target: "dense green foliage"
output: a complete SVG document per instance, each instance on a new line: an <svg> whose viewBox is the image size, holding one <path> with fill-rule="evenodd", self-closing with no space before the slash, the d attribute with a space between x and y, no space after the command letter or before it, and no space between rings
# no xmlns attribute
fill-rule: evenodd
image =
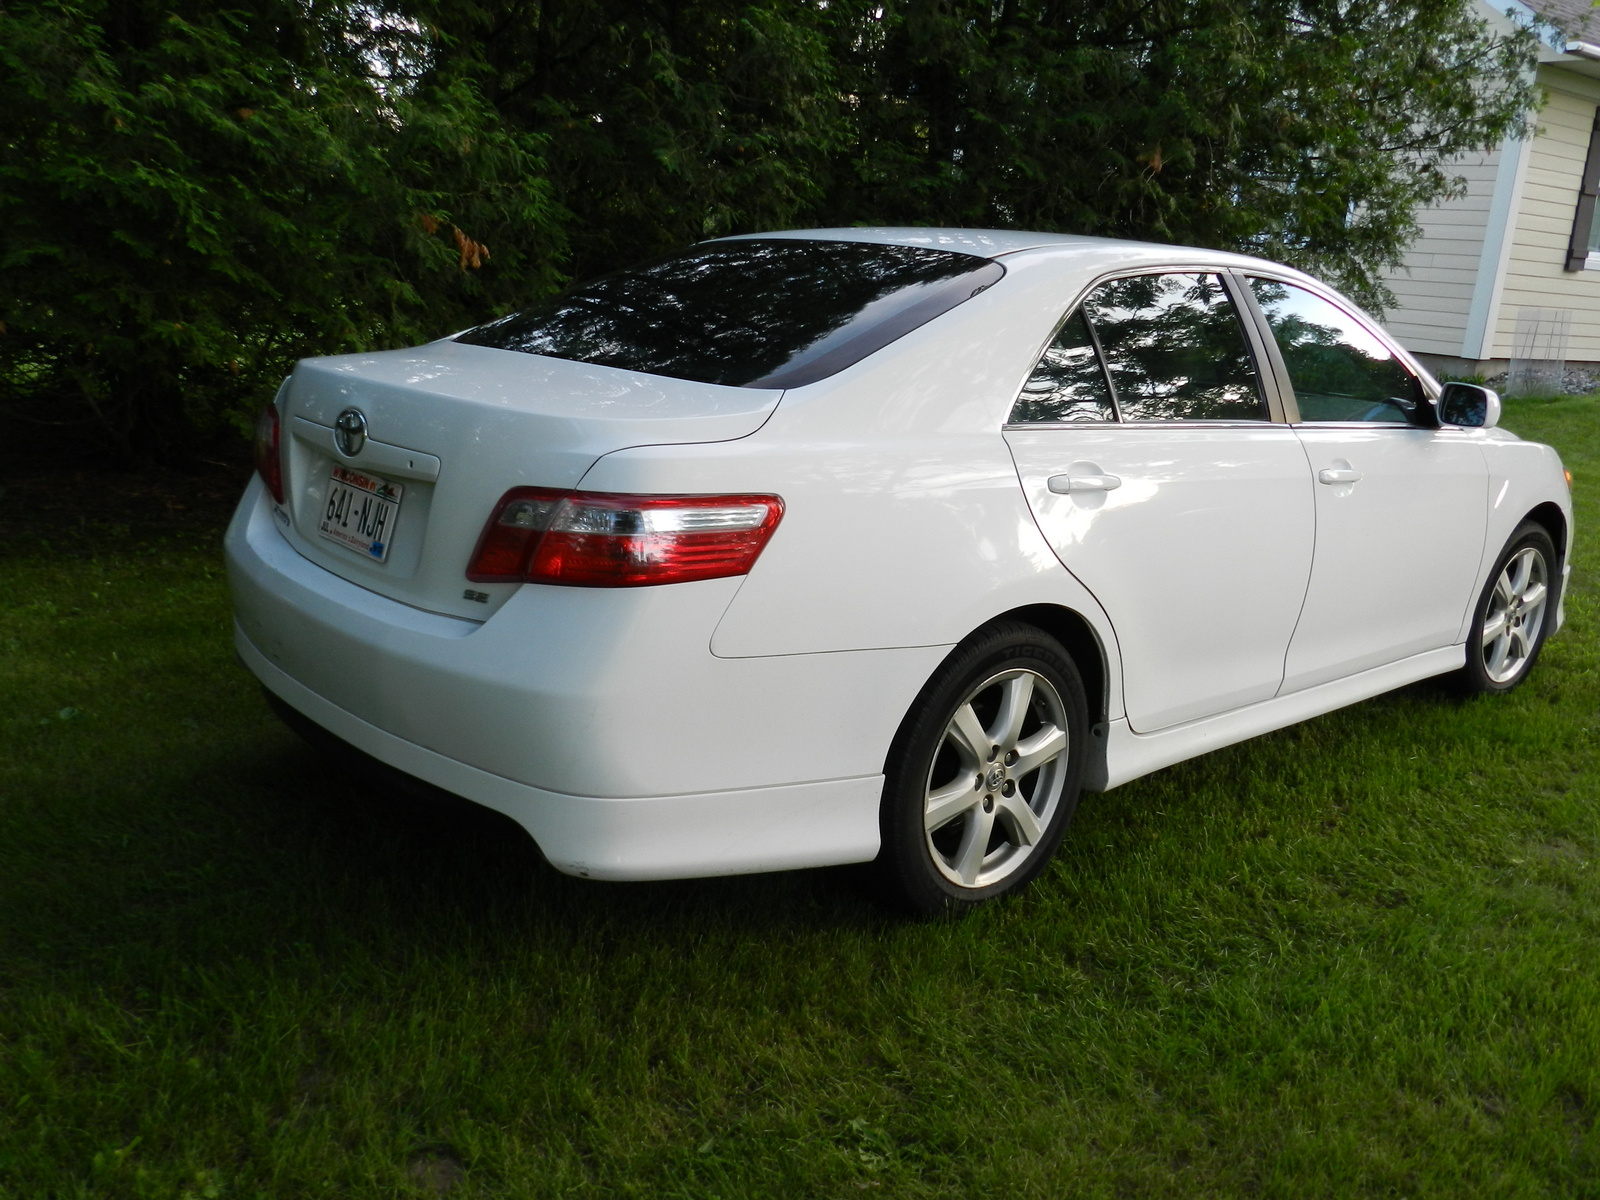
<svg viewBox="0 0 1600 1200"><path fill-rule="evenodd" d="M1178 1197L1594 1197L1600 1177L1600 641L1600 542L1600 407L1587 399L1507 404L1509 427L1554 442L1575 474L1577 544L1567 623L1518 692L1466 701L1413 686L1085 798L1056 861L1025 895L955 922L901 923L867 906L834 870L667 884L602 884L555 875L510 822L468 804L424 803L332 768L276 723L233 654L215 533L153 536L148 528L41 529L0 555L0 1199L106 1200L491 1198Z"/></svg>
<svg viewBox="0 0 1600 1200"><path fill-rule="evenodd" d="M414 342L505 311L554 287L707 236L800 224L937 223L1066 230L1251 249L1317 270L1372 300L1411 233L1414 207L1451 191L1450 155L1496 142L1532 111L1531 37L1496 38L1469 16L1466 0L1124 0L1099 6L1016 0L881 4L867 0L400 0L381 6L322 0L272 0L247 12L156 0L51 0L0 7L0 409L10 421L88 423L127 455L181 452L225 416L244 418L296 356Z"/></svg>
<svg viewBox="0 0 1600 1200"><path fill-rule="evenodd" d="M480 312L550 283L561 252L561 230L538 157L539 137L504 123L471 81L442 67L397 88L384 76L383 50L404 62L427 49L404 44L405 29L370 31L343 6L276 0L246 13L193 3L90 0L0 9L0 321L0 394L8 416L34 422L92 422L118 449L135 456L183 450L219 416L257 408L298 356L420 341L472 322ZM462 269L455 229L490 248L495 271Z"/></svg>
<svg viewBox="0 0 1600 1200"><path fill-rule="evenodd" d="M846 85L857 99L852 170L839 176L829 201L853 215L907 222L1054 229L1252 250L1322 273L1370 301L1382 301L1377 269L1394 262L1412 233L1412 209L1452 190L1445 157L1498 140L1522 118L1530 93L1515 77L1531 64L1531 38L1491 39L1464 5L1450 0L1117 0L1103 4L970 1L907 6L852 38L844 60Z"/></svg>

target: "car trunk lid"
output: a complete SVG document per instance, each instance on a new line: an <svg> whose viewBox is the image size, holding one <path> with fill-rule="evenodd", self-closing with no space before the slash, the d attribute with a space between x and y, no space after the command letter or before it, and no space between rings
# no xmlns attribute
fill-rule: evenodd
<svg viewBox="0 0 1600 1200"><path fill-rule="evenodd" d="M413 349L305 360L296 367L282 402L287 527L283 531L299 552L332 572L381 594L435 612L483 620L520 584L469 584L465 568L496 501L511 487L573 488L601 455L630 446L731 440L757 431L780 399L781 391L702 383L443 340ZM340 417L350 412L347 433L341 444Z"/></svg>

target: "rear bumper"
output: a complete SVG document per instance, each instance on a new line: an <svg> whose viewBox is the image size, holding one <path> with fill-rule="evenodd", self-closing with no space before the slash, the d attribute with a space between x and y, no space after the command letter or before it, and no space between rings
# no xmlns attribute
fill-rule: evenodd
<svg viewBox="0 0 1600 1200"><path fill-rule="evenodd" d="M740 582L736 579L637 589L589 589L525 586L483 624L424 612L371 592L301 557L278 532L258 484L251 484L226 541L239 656L270 691L320 726L386 764L511 816L526 828L558 869L595 878L644 879L751 872L869 860L878 849L877 812L886 750L906 709L947 649L934 647L728 660L710 654L710 636Z"/></svg>
<svg viewBox="0 0 1600 1200"><path fill-rule="evenodd" d="M317 695L271 664L236 627L236 646L247 667L280 699L343 741L402 772L506 814L525 828L555 868L572 875L605 880L651 880L761 872L871 860L879 845L877 810L882 775L775 787L659 797L607 798L563 794L515 782L442 755L384 731Z"/></svg>

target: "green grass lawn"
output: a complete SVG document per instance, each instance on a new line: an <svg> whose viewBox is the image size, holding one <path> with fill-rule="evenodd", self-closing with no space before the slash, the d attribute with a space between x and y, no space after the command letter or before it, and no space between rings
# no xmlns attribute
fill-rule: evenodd
<svg viewBox="0 0 1600 1200"><path fill-rule="evenodd" d="M657 885L588 883L556 875L512 824L472 805L413 800L332 768L277 724L232 652L217 533L94 530L18 540L0 563L0 1197L769 1196L1600 1196L1600 540L1600 400L1509 403L1506 425L1559 447L1577 479L1579 538L1567 626L1518 693L1463 703L1423 684L1086 798L1056 863L1027 895L957 922L906 923L871 908L835 870Z"/></svg>

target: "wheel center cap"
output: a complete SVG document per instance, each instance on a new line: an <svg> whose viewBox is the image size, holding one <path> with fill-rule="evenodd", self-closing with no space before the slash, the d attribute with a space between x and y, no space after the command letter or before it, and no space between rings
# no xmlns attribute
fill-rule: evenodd
<svg viewBox="0 0 1600 1200"><path fill-rule="evenodd" d="M996 764L988 773L986 781L987 787L991 790L998 789L1003 783L1005 779L1005 772L1002 766Z"/></svg>

